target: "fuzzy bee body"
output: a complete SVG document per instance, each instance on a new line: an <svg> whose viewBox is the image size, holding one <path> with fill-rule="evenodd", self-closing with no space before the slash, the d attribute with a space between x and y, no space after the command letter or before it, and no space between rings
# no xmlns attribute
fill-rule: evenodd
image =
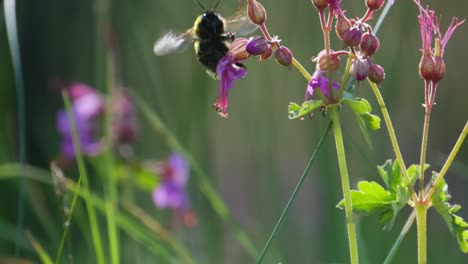
<svg viewBox="0 0 468 264"><path fill-rule="evenodd" d="M257 29L257 26L251 24L245 16L239 15L227 20L217 13L213 11L205 11L205 13L197 17L192 28L181 34L176 34L172 32L167 33L154 44L154 53L159 56L165 55L183 50L186 47L193 41L194 48L197 59L206 69L209 75L216 79L216 67L221 58L227 54L235 35L245 35Z"/></svg>

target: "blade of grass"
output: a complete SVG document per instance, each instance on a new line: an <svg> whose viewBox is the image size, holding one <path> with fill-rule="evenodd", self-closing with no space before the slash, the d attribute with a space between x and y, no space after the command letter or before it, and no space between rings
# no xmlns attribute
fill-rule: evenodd
<svg viewBox="0 0 468 264"><path fill-rule="evenodd" d="M155 131L164 136L169 147L174 150L182 154L188 161L195 174L197 181L202 192L207 198L215 211L223 220L227 222L234 231L238 240L247 252L254 258L257 256L257 250L245 232L241 228L237 222L236 222L228 208L223 201L210 182L209 178L200 165L180 142L174 133L168 128L157 114L153 111L151 109L142 98L135 94L131 94L137 106L142 112L144 116Z"/></svg>
<svg viewBox="0 0 468 264"><path fill-rule="evenodd" d="M30 231L26 231L26 233L25 233L28 240L29 240L36 252L39 256L43 264L54 264L54 263L50 257L40 244L33 236Z"/></svg>
<svg viewBox="0 0 468 264"><path fill-rule="evenodd" d="M20 50L17 29L16 4L16 0L4 0L5 23L12 62L17 94L18 127L19 135L19 160L21 164L25 165L27 161L27 157L26 148L27 144L26 139L26 114L25 97ZM18 180L19 189L18 210L17 216L18 222L16 234L16 245L21 242L22 238L24 219L25 187L25 182L24 177L19 177ZM19 258L20 252L20 248L15 245L15 257Z"/></svg>
<svg viewBox="0 0 468 264"><path fill-rule="evenodd" d="M160 260L167 260L163 263L181 263L176 261L174 257L169 255L169 251L164 247L160 241L151 236L152 232L150 232L138 222L133 220L128 216L119 211L116 215L116 223L119 228L131 236L136 241L140 243L156 256L163 258ZM66 183L67 190L77 193L78 197L84 200L91 206L103 214L106 214L106 202L85 188L76 189L77 183L67 178ZM53 184L50 172L30 165L26 165L24 174L27 179L49 185ZM0 164L0 180L5 180L19 177L21 170L21 165L17 163L7 163L3 164Z"/></svg>
<svg viewBox="0 0 468 264"><path fill-rule="evenodd" d="M308 174L311 167L325 139L329 133L332 126L332 121L330 123L320 139L309 161L300 179L297 184L286 205L271 234L260 255L258 259L257 264L261 264L268 250L271 243L275 237L283 221L286 217L290 208L295 200L296 197L300 190L305 179Z"/></svg>
<svg viewBox="0 0 468 264"><path fill-rule="evenodd" d="M65 109L67 113L68 119L71 126L73 146L75 151L76 160L78 168L79 174L79 184L82 180L82 184L84 190L89 190L87 169L86 168L81 151L80 139L77 133L77 126L76 122L71 105L70 99L65 89L64 91L63 89L62 94L64 101ZM104 264L105 262L103 246L99 229L98 224L97 218L93 207L92 207L87 199L85 199L85 202L88 214L94 247L96 255L96 259L98 264ZM76 185L77 190L72 190L78 193L80 190L80 185Z"/></svg>

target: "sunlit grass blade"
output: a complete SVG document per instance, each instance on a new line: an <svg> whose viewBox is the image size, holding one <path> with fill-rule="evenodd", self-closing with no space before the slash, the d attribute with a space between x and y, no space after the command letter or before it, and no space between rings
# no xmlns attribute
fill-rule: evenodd
<svg viewBox="0 0 468 264"><path fill-rule="evenodd" d="M257 250L247 235L236 222L228 208L223 201L210 182L208 177L200 165L180 142L173 132L168 128L157 114L153 111L151 109L142 98L134 94L133 94L136 104L140 109L147 120L154 130L164 136L169 147L174 150L180 152L188 160L191 167L195 174L197 181L202 192L210 202L215 212L233 228L237 238L241 244L254 259L257 255Z"/></svg>
<svg viewBox="0 0 468 264"><path fill-rule="evenodd" d="M330 123L322 136L319 141L304 171L293 192L286 205L271 234L260 255L258 259L257 264L261 264L268 250L280 227L295 199L300 190L305 179L308 174L311 167L325 139L329 133L332 126L331 121Z"/></svg>
<svg viewBox="0 0 468 264"><path fill-rule="evenodd" d="M79 179L78 184L82 181L83 189L88 190L89 187L88 182L88 176L86 167L82 155L80 146L81 146L79 137L77 133L77 126L76 122L71 105L70 99L66 91L63 90L62 94L64 101L65 108L69 122L71 126L73 146L75 151L76 160L78 168L79 174ZM107 262L105 262L103 246L99 229L97 218L93 207L92 207L87 199L85 199L85 202L88 214L90 225L96 257L98 264L103 264ZM78 193L80 186L76 185L77 190L73 190L74 192Z"/></svg>
<svg viewBox="0 0 468 264"><path fill-rule="evenodd" d="M17 29L16 4L16 0L4 0L5 23L12 62L16 87L17 99L19 143L19 160L21 164L25 165L27 161L26 158L27 157L26 148L27 144L26 139L26 115L25 96L23 79L23 75ZM24 221L24 208L25 184L24 177L18 177L19 185L19 199L17 200L18 206L18 222L16 236L16 243L18 244L22 239L22 232ZM20 254L19 247L15 246L15 256L19 257Z"/></svg>
<svg viewBox="0 0 468 264"><path fill-rule="evenodd" d="M55 264L39 242L37 241L29 231L26 231L26 236L32 245L36 252L39 256L43 264Z"/></svg>

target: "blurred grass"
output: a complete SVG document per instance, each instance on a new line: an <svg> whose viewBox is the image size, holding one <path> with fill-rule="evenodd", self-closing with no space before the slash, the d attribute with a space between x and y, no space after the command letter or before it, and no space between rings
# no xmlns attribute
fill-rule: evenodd
<svg viewBox="0 0 468 264"><path fill-rule="evenodd" d="M123 85L141 95L162 118L204 170L235 216L258 247L263 245L300 174L327 121L317 115L310 121L294 122L287 119L287 103L302 100L306 83L295 70L289 71L277 66L272 60L259 64L252 60L247 62L248 76L236 83L230 94L229 120L220 119L211 108L217 93L217 82L211 80L197 62L192 51L160 58L152 55L152 46L155 40L168 29L183 30L191 26L201 11L192 1L135 1L114 0L112 4L111 17L121 69L118 73ZM55 112L62 105L53 80L82 81L104 90L102 66L103 56L95 46L101 35L97 31L94 9L95 0L63 1L54 0L30 1L18 0L19 36L25 73L28 152L28 158L34 166L45 167L58 155L58 137L55 131ZM343 213L334 207L341 198L334 144L330 141L325 144L311 173L271 249L265 263L345 263L347 259L347 245L343 235L345 225ZM374 60L385 67L387 76L381 89L396 128L403 154L408 163L417 162L422 124L423 83L416 72L420 54L420 39L416 16L417 10L411 1L397 1L379 32L381 47ZM447 73L441 82L431 124L428 160L434 171L441 168L440 156L448 154L467 118L464 99L468 94L465 84L467 54L465 50L468 28L465 24L454 35L447 48L445 58ZM207 200L198 190L198 186L190 186L193 207L199 215L200 225L196 230L174 230L174 237L185 244L200 263L250 263L251 259L241 247L233 232L217 218ZM314 69L309 57L318 54L322 41L316 13L309 1L263 2L268 11L268 25L272 34L277 34L307 68ZM367 148L354 119L342 117L352 185L359 180L377 179L376 165L393 156L385 129L372 133L373 151ZM3 62L0 67L0 109L0 161L16 161L18 152L15 101L11 65ZM363 263L380 263L384 259L410 212L402 213L391 232L383 232L374 218L358 218L360 250L365 250L367 257ZM25 224L49 252L56 249L58 244L33 209L33 198L43 197L42 203L55 221L49 225L61 226L57 201L50 186L40 185L26 207L29 216ZM439 216L430 212L429 259L434 263L462 263L467 262ZM151 125L140 118L140 136L136 145L138 156L146 158L162 158L169 150L163 139L151 130ZM122 234L122 263L152 263L155 244L134 244L132 237ZM15 226L17 186L13 181L2 181L0 217L5 226ZM461 216L468 217L466 167L458 166L447 178L454 200L464 206ZM465 19L468 2L451 0L429 2L442 16L442 28L446 27L452 15ZM414 263L416 240L413 228L396 255L394 263ZM156 212L147 194L136 194L135 201L153 216ZM0 57L5 61L10 61L5 31L0 29ZM342 1L351 17L358 16L364 10L359 2ZM83 263L91 258L89 246L74 250L76 263ZM363 83L358 89L358 94L369 99L377 114L378 107L367 84ZM12 255L14 245L7 237L0 240L0 255ZM236 7L235 1L222 0L218 10L228 17ZM463 165L468 159L468 150L465 146L457 159ZM72 235L83 244L90 245L89 239L75 231ZM77 214L74 223L81 223L87 217ZM32 250L24 251L26 257L36 258ZM139 241L146 241L146 235L140 234ZM342 48L334 42L333 49Z"/></svg>

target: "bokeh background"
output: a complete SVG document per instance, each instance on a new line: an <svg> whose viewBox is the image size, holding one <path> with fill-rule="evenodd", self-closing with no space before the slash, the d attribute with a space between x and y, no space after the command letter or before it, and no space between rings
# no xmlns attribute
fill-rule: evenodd
<svg viewBox="0 0 468 264"><path fill-rule="evenodd" d="M17 0L18 26L26 94L27 130L18 130L16 96L11 62L3 17L0 28L0 163L18 161L18 136L20 132L27 133L27 163L47 169L50 161L59 155L59 140L55 124L55 112L64 105L54 83L58 81L80 81L105 91L106 42L110 39L115 49L118 77L122 85L142 97L162 119L201 165L241 226L259 250L263 247L328 122L327 118L317 115L310 120L292 121L287 118L287 103L303 101L306 82L294 68L288 70L269 60L260 64L253 59L246 62L249 72L246 78L236 82L230 94L229 119L220 118L211 107L217 96L217 82L209 78L196 60L192 50L164 57L153 56L152 47L155 40L169 30L186 30L202 11L194 1L186 0L93 1L89 0L53 0L29 1ZM333 137L328 137L293 207L267 256L265 263L348 263L348 254L344 212L334 207L342 196ZM381 88L393 121L403 154L408 164L418 162L423 119L423 83L418 74L420 38L416 6L410 1L396 0L379 33L381 47L374 60L386 69L386 78ZM447 70L444 80L440 82L435 108L432 114L428 158L432 170L439 170L467 120L466 98L468 25L463 25L454 35L447 48L445 58ZM185 244L198 263L253 263L254 259L241 247L232 230L214 211L195 183L191 182L191 203L200 220L195 229L179 226L173 230L175 236ZM310 71L315 67L309 59L323 48L317 13L309 1L299 1L262 1L268 12L268 26ZM58 246L63 220L52 186L27 181L25 188L25 228L29 229L53 257ZM382 129L371 134L373 149L368 147L353 117L345 110L343 116L348 163L353 188L359 180L379 180L375 166L394 156L383 122ZM392 231L386 232L376 223L376 217L357 218L360 256L362 263L382 263L410 212L408 208L401 212ZM17 179L7 179L0 183L0 256L12 256L15 248L14 234L17 223L17 202L20 194ZM462 254L441 217L431 210L428 225L428 258L431 263L467 263L468 257ZM464 145L447 177L454 202L464 205L461 215L468 219L468 146ZM140 133L135 146L135 154L144 159L162 159L171 151L163 138L151 129L147 120L139 116ZM121 263L159 263L146 249L121 232ZM442 28L446 28L452 15L465 19L468 9L468 1L430 1L431 6L442 16ZM416 233L413 227L397 253L394 263L416 263ZM91 242L75 234L75 263L91 263L95 261ZM349 17L362 16L365 10L364 1L342 1ZM137 200L140 206L157 219L159 215L148 193L140 192ZM381 115L369 86L364 82L357 87L358 96L367 98L374 107L374 114ZM234 13L239 3L233 0L222 0L217 10L226 16ZM37 256L27 241L22 247L22 256L38 261ZM333 38L333 49L341 49L340 43ZM202 3L210 8L216 1L206 0ZM105 29L98 26L103 20L110 22ZM72 233L78 233L78 227L72 223ZM106 223L103 217L101 222L103 231Z"/></svg>

